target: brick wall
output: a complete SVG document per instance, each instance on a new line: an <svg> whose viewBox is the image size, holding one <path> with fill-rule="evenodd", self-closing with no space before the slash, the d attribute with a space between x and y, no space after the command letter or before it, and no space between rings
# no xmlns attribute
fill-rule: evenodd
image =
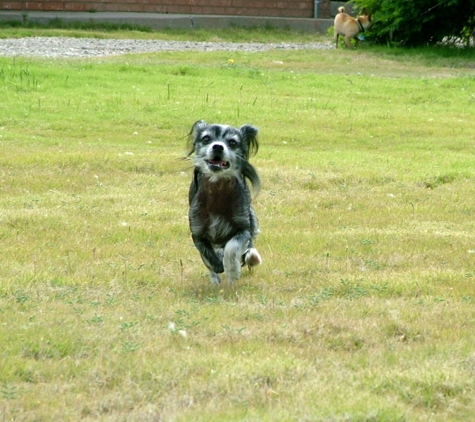
<svg viewBox="0 0 475 422"><path fill-rule="evenodd" d="M146 12L180 14L228 15L309 18L314 17L314 0L283 0L279 1L269 0L78 0L68 1L46 0L33 0L29 1L0 1L0 10L45 11L72 11L83 12L87 11L108 12ZM324 18L329 16L330 6L330 0L319 0L319 7L318 18Z"/></svg>

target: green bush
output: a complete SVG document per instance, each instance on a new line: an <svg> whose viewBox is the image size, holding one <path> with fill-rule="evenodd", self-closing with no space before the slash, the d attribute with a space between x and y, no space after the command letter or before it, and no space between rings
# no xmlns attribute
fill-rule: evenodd
<svg viewBox="0 0 475 422"><path fill-rule="evenodd" d="M365 8L373 14L373 20L374 24L368 39L380 44L393 43L406 46L414 46L431 45L441 42L442 40L461 41L468 46L475 27L475 2L471 0L444 0L437 2L430 0L409 1L405 0L355 0L354 3L360 8Z"/></svg>

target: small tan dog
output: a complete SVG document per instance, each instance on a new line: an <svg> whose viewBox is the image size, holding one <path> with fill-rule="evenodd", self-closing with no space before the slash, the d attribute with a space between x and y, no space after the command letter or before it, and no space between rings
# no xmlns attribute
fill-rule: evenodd
<svg viewBox="0 0 475 422"><path fill-rule="evenodd" d="M362 14L356 18L354 18L346 13L344 7L338 7L339 14L336 15L334 22L334 36L336 44L336 49L338 46L338 41L339 35L345 36L345 42L348 48L353 48L351 42L351 38L355 38L360 32L363 32L367 29L371 28L372 24L371 15L366 15L366 9L362 9Z"/></svg>

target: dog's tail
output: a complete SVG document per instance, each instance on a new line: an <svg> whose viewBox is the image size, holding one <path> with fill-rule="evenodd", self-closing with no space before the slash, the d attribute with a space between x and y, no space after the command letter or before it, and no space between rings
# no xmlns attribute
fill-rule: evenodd
<svg viewBox="0 0 475 422"><path fill-rule="evenodd" d="M341 13L345 13L345 8L342 6L338 8L338 12Z"/></svg>

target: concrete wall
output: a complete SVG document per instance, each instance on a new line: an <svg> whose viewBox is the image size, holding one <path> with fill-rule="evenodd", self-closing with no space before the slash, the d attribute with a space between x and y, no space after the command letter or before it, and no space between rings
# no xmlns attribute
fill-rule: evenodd
<svg viewBox="0 0 475 422"><path fill-rule="evenodd" d="M30 1L0 1L0 10L43 11L95 12L141 12L171 14L220 15L243 16L256 16L302 18L314 18L314 0L282 0L278 1L272 0L78 0L68 1L46 0L32 0ZM330 17L330 0L318 0L318 18L326 18Z"/></svg>

